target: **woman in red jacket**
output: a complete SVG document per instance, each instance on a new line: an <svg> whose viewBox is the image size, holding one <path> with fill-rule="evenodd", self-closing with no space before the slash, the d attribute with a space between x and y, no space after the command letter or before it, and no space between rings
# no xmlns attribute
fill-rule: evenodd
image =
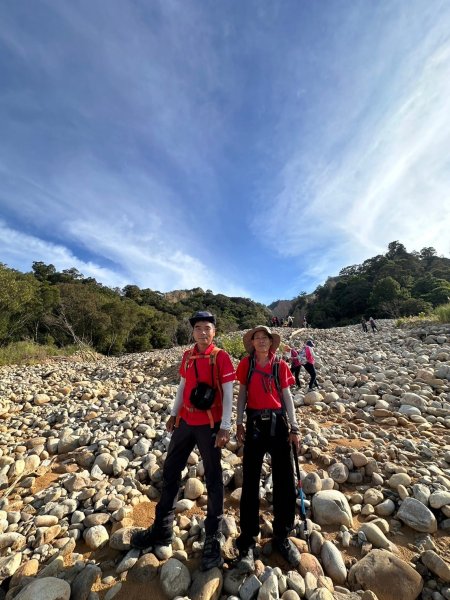
<svg viewBox="0 0 450 600"><path fill-rule="evenodd" d="M237 438L240 443L244 442L243 465L243 484L240 505L240 522L241 532L237 542L240 560L238 567L242 572L251 572L254 568L253 550L255 546L255 539L260 532L259 519L259 493L262 464L266 453L270 453L273 482L273 547L293 566L297 566L300 559L299 552L288 537L294 525L296 496L291 449L292 444L299 448L300 439L290 387L295 381L286 362L275 357L275 352L280 343L280 336L265 326L258 326L244 334L243 340L244 345L249 355L242 359L237 368L236 375L240 384L237 408ZM246 413L245 427L243 420L244 408Z"/></svg>

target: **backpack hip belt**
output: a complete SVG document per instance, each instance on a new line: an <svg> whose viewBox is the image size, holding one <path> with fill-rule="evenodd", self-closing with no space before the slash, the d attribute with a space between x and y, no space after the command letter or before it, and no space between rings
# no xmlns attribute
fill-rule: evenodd
<svg viewBox="0 0 450 600"><path fill-rule="evenodd" d="M246 408L246 412L249 418L259 418L262 420L270 420L272 414L284 414L284 408L270 409L256 409Z"/></svg>
<svg viewBox="0 0 450 600"><path fill-rule="evenodd" d="M265 422L270 422L270 437L274 437L275 435L277 419L278 415L284 416L284 408L278 409L263 409L259 410L251 409L247 409L247 414L248 418L254 422L258 420Z"/></svg>

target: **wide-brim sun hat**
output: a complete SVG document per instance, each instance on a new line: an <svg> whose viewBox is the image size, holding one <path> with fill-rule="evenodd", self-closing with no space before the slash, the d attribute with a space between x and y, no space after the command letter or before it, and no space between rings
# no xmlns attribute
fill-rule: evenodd
<svg viewBox="0 0 450 600"><path fill-rule="evenodd" d="M215 327L216 323L216 318L213 314L208 311L197 311L190 319L189 317L189 321L192 327L194 327L197 322L198 322L204 321L212 323Z"/></svg>
<svg viewBox="0 0 450 600"><path fill-rule="evenodd" d="M266 333L272 340L270 350L274 352L276 351L280 344L281 338L279 334L272 332L267 326L261 325L256 327L246 332L243 336L243 343L246 350L250 355L253 352L254 348L252 341L253 337L257 331L262 331Z"/></svg>

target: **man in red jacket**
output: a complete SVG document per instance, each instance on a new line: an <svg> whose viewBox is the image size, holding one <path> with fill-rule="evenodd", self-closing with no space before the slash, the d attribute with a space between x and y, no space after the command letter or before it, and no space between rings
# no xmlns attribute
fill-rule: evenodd
<svg viewBox="0 0 450 600"><path fill-rule="evenodd" d="M215 316L207 311L197 311L190 320L196 345L184 353L180 369L180 383L166 428L172 435L163 469L163 486L160 499L155 509L155 520L151 528L135 532L131 540L132 547L142 549L162 545L168 545L172 542L174 512L181 479L181 474L193 449L197 444L204 466L208 499L205 523L205 539L201 567L204 571L222 564L219 527L222 519L224 495L221 462L221 450L229 440L235 371L229 356L224 350L219 350L213 343L216 321Z"/></svg>

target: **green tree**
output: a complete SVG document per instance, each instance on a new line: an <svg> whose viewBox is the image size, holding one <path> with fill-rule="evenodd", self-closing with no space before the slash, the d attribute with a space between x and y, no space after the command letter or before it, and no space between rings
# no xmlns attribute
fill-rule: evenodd
<svg viewBox="0 0 450 600"><path fill-rule="evenodd" d="M409 298L402 301L400 305L400 312L401 316L411 316L416 315L420 313L429 313L432 308L432 304L426 301L421 298Z"/></svg>
<svg viewBox="0 0 450 600"><path fill-rule="evenodd" d="M437 256L436 250L432 247L425 247L420 250L420 251L419 255L422 260L428 261L434 257Z"/></svg>
<svg viewBox="0 0 450 600"><path fill-rule="evenodd" d="M445 304L450 302L450 283L445 280L437 279L436 284L431 291L424 295L424 298L428 301L434 306Z"/></svg>
<svg viewBox="0 0 450 600"><path fill-rule="evenodd" d="M365 278L358 276L352 276L343 281L339 281L334 288L332 293L331 298L335 306L339 308L338 313L340 317L339 321L351 319L356 314L362 314L366 311L371 290L371 285Z"/></svg>
<svg viewBox="0 0 450 600"><path fill-rule="evenodd" d="M36 279L42 282L48 282L52 281L52 277L56 274L56 267L52 264L48 264L48 265L41 261L36 261L32 263L32 270Z"/></svg>
<svg viewBox="0 0 450 600"><path fill-rule="evenodd" d="M0 263L0 343L18 340L26 336L28 324L32 321L38 300L39 283L33 276L24 274L8 268L4 265Z"/></svg>
<svg viewBox="0 0 450 600"><path fill-rule="evenodd" d="M102 308L106 301L105 295L94 286L87 286L75 282L58 284L60 296L60 301L52 321L55 330L59 330L62 342L75 342L79 341L85 344L96 347L100 345L109 320Z"/></svg>
<svg viewBox="0 0 450 600"><path fill-rule="evenodd" d="M123 288L123 293L125 297L130 299L139 304L143 303L142 302L141 292L140 288L136 285L128 285Z"/></svg>
<svg viewBox="0 0 450 600"><path fill-rule="evenodd" d="M397 241L394 241L388 244L388 251L386 255L388 259L390 259L404 257L408 254L404 245Z"/></svg>
<svg viewBox="0 0 450 600"><path fill-rule="evenodd" d="M140 309L138 305L130 299L112 298L102 305L101 309L108 317L97 343L97 350L106 354L117 354L126 351L128 343L132 335L134 328L138 325Z"/></svg>
<svg viewBox="0 0 450 600"><path fill-rule="evenodd" d="M428 273L423 277L421 277L415 280L414 284L412 288L411 292L414 297L422 297L429 293L432 289L438 285L438 280L429 273Z"/></svg>
<svg viewBox="0 0 450 600"><path fill-rule="evenodd" d="M59 304L60 300L59 289L53 285L44 280L39 286L35 299L34 309L31 316L30 323L30 337L33 337L36 342L41 343L47 343L49 338L53 339L52 331L49 327L49 320L54 311Z"/></svg>
<svg viewBox="0 0 450 600"><path fill-rule="evenodd" d="M369 301L371 305L378 314L384 314L390 317L399 317L401 313L401 304L408 296L407 291L401 288L400 284L393 277L385 277L375 283Z"/></svg>

